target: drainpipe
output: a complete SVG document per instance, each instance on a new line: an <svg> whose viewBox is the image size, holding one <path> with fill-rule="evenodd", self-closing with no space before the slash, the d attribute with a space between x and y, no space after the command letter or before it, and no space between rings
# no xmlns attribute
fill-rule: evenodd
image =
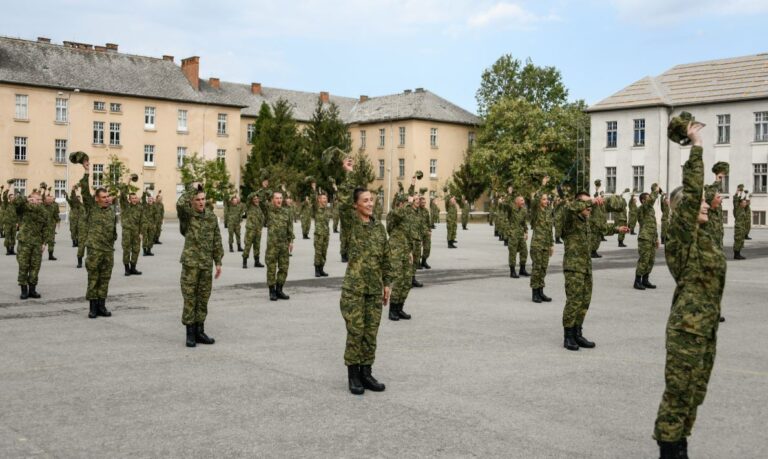
<svg viewBox="0 0 768 459"><path fill-rule="evenodd" d="M670 190L670 143L669 139L663 136L666 146L666 168L667 166L666 174L665 189L668 193ZM672 118L672 114L676 108L674 106L667 106L667 124L668 126Z"/></svg>

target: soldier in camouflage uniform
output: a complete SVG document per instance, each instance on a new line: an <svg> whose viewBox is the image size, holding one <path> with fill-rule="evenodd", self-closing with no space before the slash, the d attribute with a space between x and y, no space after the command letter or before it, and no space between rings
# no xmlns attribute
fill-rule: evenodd
<svg viewBox="0 0 768 459"><path fill-rule="evenodd" d="M446 222L447 232L448 248L457 248L456 243L457 219L457 208L456 197L447 194L445 203L446 209Z"/></svg>
<svg viewBox="0 0 768 459"><path fill-rule="evenodd" d="M654 205L656 200L659 196L660 190L657 184L652 184L651 193L642 193L640 196L640 205L638 209L638 220L640 227L638 238L638 245L639 259L637 265L635 276L634 288L639 290L654 289L657 287L649 281L649 275L653 268L656 250L659 246L659 238L657 230L657 223Z"/></svg>
<svg viewBox="0 0 768 459"><path fill-rule="evenodd" d="M321 190L317 195L313 218L315 219L314 242L314 255L315 277L327 277L329 274L324 271L330 235L330 230L329 226L330 218L330 210L328 207L328 197L325 191Z"/></svg>
<svg viewBox="0 0 768 459"><path fill-rule="evenodd" d="M20 299L35 298L40 298L40 294L36 290L41 262L41 256L47 241L49 240L49 227L53 222L45 205L41 203L42 199L39 192L35 191L27 198L19 195L13 202L13 211L19 216L18 247L17 261L18 265L18 283L21 289Z"/></svg>
<svg viewBox="0 0 768 459"><path fill-rule="evenodd" d="M291 211L283 206L283 192L275 191L272 195L272 200L267 219L268 232L266 253L265 257L267 272L267 281L271 302L279 299L286 300L290 297L283 292L283 286L287 278L289 263L289 255L292 250L294 237L293 224Z"/></svg>
<svg viewBox="0 0 768 459"><path fill-rule="evenodd" d="M588 340L582 335L582 328L591 300L593 283L592 272L591 249L594 239L591 233L593 226L589 221L593 205L599 205L603 199L599 197L590 198L588 192L584 191L577 194L575 200L565 206L563 231L564 245L563 269L565 280L566 303L563 311L564 347L569 350L576 351L580 348L595 348L595 343ZM623 234L629 231L629 227L623 225L611 226L607 225L599 231L603 234L609 235L617 232Z"/></svg>
<svg viewBox="0 0 768 459"><path fill-rule="evenodd" d="M77 268L83 268L83 260L85 253L86 246L85 241L88 231L88 224L90 207L86 206L84 200L83 201L82 210L77 224L79 237L77 251ZM82 197L83 192L81 189L80 193ZM75 186L80 187L79 183Z"/></svg>
<svg viewBox="0 0 768 459"><path fill-rule="evenodd" d="M632 192L628 205L628 221L631 235L635 235L635 228L637 224L638 218L638 209L635 195Z"/></svg>
<svg viewBox="0 0 768 459"><path fill-rule="evenodd" d="M300 209L300 216L302 235L302 239L309 239L309 232L311 228L311 224L314 205L310 201L310 196L305 196L305 197L301 204Z"/></svg>
<svg viewBox="0 0 768 459"><path fill-rule="evenodd" d="M389 313L389 319L395 321L402 319L407 320L412 317L403 311L404 304L412 287L413 265L413 258L410 240L410 221L408 215L411 202L414 198L403 193L398 193L393 200L393 205L387 217L387 231L389 235L389 255L392 277L392 294Z"/></svg>
<svg viewBox="0 0 768 459"><path fill-rule="evenodd" d="M338 207L338 203L334 195L334 199L331 207L331 211L332 223L333 233L338 233L338 229L340 220L339 210Z"/></svg>
<svg viewBox="0 0 768 459"><path fill-rule="evenodd" d="M71 192L66 198L70 209L68 219L70 232L72 243L72 247L78 247L78 222L81 217L82 211L82 203L79 197L76 193L76 186L73 186Z"/></svg>
<svg viewBox="0 0 768 459"><path fill-rule="evenodd" d="M553 206L554 210L553 216L553 220L555 235L555 244L562 244L563 220L564 220L565 208L566 203L565 199L559 196L555 196L554 204Z"/></svg>
<svg viewBox="0 0 768 459"><path fill-rule="evenodd" d="M661 222L661 230L660 234L661 240L661 244L665 244L666 240L668 225L670 216L669 209L669 197L667 194L663 194L660 200L661 211L662 215Z"/></svg>
<svg viewBox="0 0 768 459"><path fill-rule="evenodd" d="M256 191L248 195L246 211L245 244L243 254L243 269L247 269L247 260L252 248L254 253L254 267L265 267L260 262L260 246L262 230L264 225L264 215L261 209L260 200L260 196Z"/></svg>
<svg viewBox="0 0 768 459"><path fill-rule="evenodd" d="M750 216L748 209L749 203L748 195L744 190L744 186L739 184L737 191L733 197L734 232L734 260L742 260L747 259L741 254L748 231Z"/></svg>
<svg viewBox="0 0 768 459"><path fill-rule="evenodd" d="M264 216L264 228L267 224L268 213L269 209L269 204L272 197L272 192L269 186L269 180L266 175L262 175L262 181L261 186L256 192L259 197L260 204L262 212Z"/></svg>
<svg viewBox="0 0 768 459"><path fill-rule="evenodd" d="M436 230L436 225L440 222L440 210L437 204L437 200L434 196L430 198L430 208L431 228Z"/></svg>
<svg viewBox="0 0 768 459"><path fill-rule="evenodd" d="M505 195L499 194L496 201L495 208L495 215L494 219L495 223L495 230L500 241L504 241L504 245L508 247L508 238L509 224L507 220L508 212L511 207L507 200L509 199L509 195Z"/></svg>
<svg viewBox="0 0 768 459"><path fill-rule="evenodd" d="M470 213L471 210L470 205L466 197L462 196L462 210L461 223L463 231L468 229L467 225L469 221Z"/></svg>
<svg viewBox="0 0 768 459"><path fill-rule="evenodd" d="M627 202L624 196L625 193L629 193L629 189L625 189L621 195L617 195L618 199L619 205L617 209L612 211L615 217L615 222L619 227L624 226L628 227ZM626 233L622 232L619 232L618 237L618 247L622 248L627 247L624 242Z"/></svg>
<svg viewBox="0 0 768 459"><path fill-rule="evenodd" d="M112 316L105 305L114 262L114 244L117 239L117 233L116 229L117 217L111 203L111 198L105 189L97 188L92 196L89 187L89 161L82 162L85 172L80 182L80 187L87 218L85 226L87 230L85 237L87 252L85 263L88 274L88 281L86 297L89 301L89 318L106 317Z"/></svg>
<svg viewBox="0 0 768 459"><path fill-rule="evenodd" d="M6 255L16 255L15 250L18 219L15 209L14 202L16 198L11 189L7 189L2 192L2 205L5 210L3 214L3 219L0 223L2 224L5 237L4 245L6 249ZM13 185L9 184L9 188Z"/></svg>
<svg viewBox="0 0 768 459"><path fill-rule="evenodd" d="M142 200L141 204L144 209L144 216L141 228L142 234L142 238L143 256L154 256L152 249L155 243L156 235L156 214L158 209L155 205L155 199L146 192L144 192L142 196Z"/></svg>
<svg viewBox="0 0 768 459"><path fill-rule="evenodd" d="M417 264L420 268L427 269L431 269L431 267L427 262L427 261L431 254L431 217L427 207L427 199L423 194L419 197L420 205L418 211L423 221L422 228L423 229L421 243L422 250L420 264L417 260Z"/></svg>
<svg viewBox="0 0 768 459"><path fill-rule="evenodd" d="M155 231L154 233L155 237L154 244L163 244L160 240L161 231L164 218L165 209L162 200L163 198L161 189L159 190L155 199L154 207L155 207L154 217Z"/></svg>
<svg viewBox="0 0 768 459"><path fill-rule="evenodd" d="M413 287L421 288L424 285L416 279L415 274L419 265L416 261L420 260L421 252L422 234L429 229L424 227L424 222L419 212L420 204L420 200L418 196L415 192L415 185L416 179L414 176L408 191L409 198L409 204L406 215L409 231L411 248L412 276L411 282Z"/></svg>
<svg viewBox="0 0 768 459"><path fill-rule="evenodd" d="M233 241L236 240L238 253L243 251L241 243L241 224L243 215L245 212L245 206L242 204L237 196L233 196L229 200L225 201L225 215L226 227L228 230L228 237L229 251L234 253L233 245Z"/></svg>
<svg viewBox="0 0 768 459"><path fill-rule="evenodd" d="M121 211L122 243L122 249L123 253L122 260L125 271L125 276L136 275L142 275L136 268L139 257L142 235L142 228L145 223L146 215L145 206L141 203L138 195L134 192L130 192L127 185L121 184L119 199ZM146 199L143 193L141 200Z"/></svg>
<svg viewBox="0 0 768 459"><path fill-rule="evenodd" d="M222 239L215 214L206 208L206 197L201 187L193 184L192 189L183 194L177 202L176 207L182 230L185 240L184 247L180 260L182 267L180 282L184 304L181 323L186 326L186 347L194 347L198 344L214 344L215 340L206 334L204 324L207 317L208 303L212 288L212 277L219 278L221 274L223 253ZM212 265L216 267L213 275Z"/></svg>
<svg viewBox="0 0 768 459"><path fill-rule="evenodd" d="M56 231L60 222L59 207L50 191L44 195L44 208L48 213L49 223L46 227L47 231L46 236L46 242L48 249L48 260L53 261L58 259L54 256L54 252Z"/></svg>
<svg viewBox="0 0 768 459"><path fill-rule="evenodd" d="M383 187L379 186L375 195L374 216L377 221L383 221L382 216L383 218Z"/></svg>
<svg viewBox="0 0 768 459"><path fill-rule="evenodd" d="M729 171L729 163L720 161L713 166L712 171L715 175L715 180L711 185L707 186L706 193L706 199L710 206L708 213L708 222L707 224L710 228L709 232L713 235L718 245L722 250L724 246L724 226L722 204L722 184L724 177L728 175Z"/></svg>
<svg viewBox="0 0 768 459"><path fill-rule="evenodd" d="M683 186L674 192L671 201L672 214L665 252L667 264L676 284L666 332L665 390L659 408L654 430L654 437L658 442L662 458L687 458L687 438L692 432L698 407L704 400L716 353L716 338L726 271L725 256L707 229L708 205L702 198L704 187L704 172L699 123L688 127L688 135L693 145L683 171Z"/></svg>
<svg viewBox="0 0 768 459"><path fill-rule="evenodd" d="M605 209L604 204L595 204L592 209L592 213L588 222L592 225L591 232L593 239L591 257L594 258L599 258L603 257L598 253L599 248L604 237L600 230L605 227L607 220L607 215ZM600 191L601 182L598 178L595 182L596 189L595 190L594 197L601 197L602 195Z"/></svg>
<svg viewBox="0 0 768 459"><path fill-rule="evenodd" d="M525 205L525 201L522 195L519 195L514 198L513 204L509 207L508 218L509 223L508 238L508 261L510 269L510 277L515 278L522 276L530 276L526 269L528 250L527 244L528 234L528 227L526 223L527 211ZM520 267L519 276L516 270L516 263L519 255Z"/></svg>
<svg viewBox="0 0 768 459"><path fill-rule="evenodd" d="M544 294L545 280L549 259L553 254L552 213L549 204L549 198L545 190L549 180L549 176L543 176L542 185L533 197L531 208L531 226L533 233L531 241L530 253L532 261L532 271L530 281L530 286L532 290L532 301L536 303L550 302L551 298Z"/></svg>

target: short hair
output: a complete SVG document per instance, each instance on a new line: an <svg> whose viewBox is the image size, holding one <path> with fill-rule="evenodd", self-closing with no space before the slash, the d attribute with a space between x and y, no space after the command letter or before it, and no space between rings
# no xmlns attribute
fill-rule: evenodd
<svg viewBox="0 0 768 459"><path fill-rule="evenodd" d="M642 203L643 202L650 196L649 193L645 192L644 192L639 195L639 198Z"/></svg>
<svg viewBox="0 0 768 459"><path fill-rule="evenodd" d="M361 195L366 192L370 192L367 188L359 187L354 189L353 194L353 203L356 203Z"/></svg>
<svg viewBox="0 0 768 459"><path fill-rule="evenodd" d="M94 192L94 196L97 196L102 193L108 194L108 192L106 188L102 187L97 187Z"/></svg>
<svg viewBox="0 0 768 459"><path fill-rule="evenodd" d="M583 191L579 191L575 196L577 199L583 196L585 196L588 198L590 198L590 194L586 191L582 190Z"/></svg>

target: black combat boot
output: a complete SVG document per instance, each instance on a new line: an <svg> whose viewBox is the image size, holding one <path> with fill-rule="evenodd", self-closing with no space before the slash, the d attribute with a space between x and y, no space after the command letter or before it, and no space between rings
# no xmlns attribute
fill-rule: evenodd
<svg viewBox="0 0 768 459"><path fill-rule="evenodd" d="M527 272L525 266L525 264L521 264L520 266L519 275L522 276L526 277L530 277L530 273Z"/></svg>
<svg viewBox="0 0 768 459"><path fill-rule="evenodd" d="M423 284L416 279L415 276L412 276L412 287L420 288L423 287Z"/></svg>
<svg viewBox="0 0 768 459"><path fill-rule="evenodd" d="M624 242L620 240L619 242L618 240L618 247L627 247L625 243Z"/></svg>
<svg viewBox="0 0 768 459"><path fill-rule="evenodd" d="M78 245L77 240L73 239L72 242L72 247L77 247Z"/></svg>
<svg viewBox="0 0 768 459"><path fill-rule="evenodd" d="M28 286L26 285L22 285L20 286L21 290L20 299L25 300L26 298L27 300L29 296L28 291Z"/></svg>
<svg viewBox="0 0 768 459"><path fill-rule="evenodd" d="M162 245L162 243L159 239L155 239L154 244Z"/></svg>
<svg viewBox="0 0 768 459"><path fill-rule="evenodd" d="M519 278L519 276L516 271L515 268L515 266L510 266L510 277L513 278Z"/></svg>
<svg viewBox="0 0 768 459"><path fill-rule="evenodd" d="M633 230L631 230L629 234L632 235L636 235L635 231Z"/></svg>
<svg viewBox="0 0 768 459"><path fill-rule="evenodd" d="M509 244L508 239L504 239L504 246L507 247L508 247Z"/></svg>
<svg viewBox="0 0 768 459"><path fill-rule="evenodd" d="M315 265L315 277L322 277L322 275L320 273L320 267L319 265Z"/></svg>
<svg viewBox="0 0 768 459"><path fill-rule="evenodd" d="M341 256L341 262L343 263L347 263L348 261L348 257L346 253L342 253Z"/></svg>
<svg viewBox="0 0 768 459"><path fill-rule="evenodd" d="M233 245L232 243L229 243L229 251L230 253L234 252Z"/></svg>
<svg viewBox="0 0 768 459"><path fill-rule="evenodd" d="M36 290L36 285L31 283L28 287L28 294L29 298L32 298L36 299L41 298L41 296Z"/></svg>
<svg viewBox="0 0 768 459"><path fill-rule="evenodd" d="M602 256L596 251L592 251L591 254L591 258L602 258Z"/></svg>
<svg viewBox="0 0 768 459"><path fill-rule="evenodd" d="M242 268L245 269L249 268L248 267L247 262L247 258L243 258L242 264Z"/></svg>
<svg viewBox="0 0 768 459"><path fill-rule="evenodd" d="M421 264L422 267L426 269L431 269L431 266L427 263L427 259L426 257L422 257Z"/></svg>
<svg viewBox="0 0 768 459"><path fill-rule="evenodd" d="M152 253L151 248L147 248L145 252L145 256L154 256L154 253Z"/></svg>
<svg viewBox="0 0 768 459"><path fill-rule="evenodd" d="M563 243L560 237L558 237L555 239L555 243L557 244L561 244Z"/></svg>
<svg viewBox="0 0 768 459"><path fill-rule="evenodd" d="M348 365L348 384L350 392L355 395L360 395L364 394L365 389L360 378L360 370L358 365Z"/></svg>
<svg viewBox="0 0 768 459"><path fill-rule="evenodd" d="M189 324L191 325L186 325L186 346L189 347L196 347L196 325L194 324Z"/></svg>
<svg viewBox="0 0 768 459"><path fill-rule="evenodd" d="M264 266L260 261L258 255L256 258L255 256L254 267L260 268L263 268Z"/></svg>
<svg viewBox="0 0 768 459"><path fill-rule="evenodd" d="M78 268L82 268L83 264L83 257L77 257L78 262L76 267Z"/></svg>
<svg viewBox="0 0 768 459"><path fill-rule="evenodd" d="M539 289L535 288L533 288L532 291L532 301L535 303L541 303L542 301L542 299L539 293Z"/></svg>
<svg viewBox="0 0 768 459"><path fill-rule="evenodd" d="M269 299L272 301L277 301L276 287L274 286L269 286Z"/></svg>
<svg viewBox="0 0 768 459"><path fill-rule="evenodd" d="M650 289L655 289L656 287L657 286L649 282L649 274L647 274L642 277L642 284L645 288Z"/></svg>
<svg viewBox="0 0 768 459"><path fill-rule="evenodd" d="M400 319L406 320L410 320L411 319L411 315L403 311L404 303L399 303L397 306L397 313Z"/></svg>
<svg viewBox="0 0 768 459"><path fill-rule="evenodd" d="M97 304L97 314L100 316L105 317L109 317L113 314L108 310L107 310L105 305L106 299L98 299L100 300L96 300Z"/></svg>
<svg viewBox="0 0 768 459"><path fill-rule="evenodd" d="M719 322L721 323L726 321L725 317L721 315L719 318Z"/></svg>
<svg viewBox="0 0 768 459"><path fill-rule="evenodd" d="M454 249L458 247L454 245L453 241L448 241L448 248L450 249Z"/></svg>
<svg viewBox="0 0 768 459"><path fill-rule="evenodd" d="M278 299L283 300L288 300L290 297L286 294L283 291L283 284L276 284L276 295Z"/></svg>
<svg viewBox="0 0 768 459"><path fill-rule="evenodd" d="M398 312L398 308L399 304L390 302L389 308L389 312L388 316L389 320L396 321L400 319Z"/></svg>
<svg viewBox="0 0 768 459"><path fill-rule="evenodd" d="M11 256L12 255L16 255L16 254L13 247L9 247L8 249L7 247L7 255Z"/></svg>
<svg viewBox="0 0 768 459"><path fill-rule="evenodd" d="M89 312L88 317L92 319L94 319L98 317L97 306L97 300L89 300Z"/></svg>
<svg viewBox="0 0 768 459"><path fill-rule="evenodd" d="M568 350L575 351L579 351L579 346L575 339L576 331L575 327L565 327L564 330L564 347Z"/></svg>
<svg viewBox="0 0 768 459"><path fill-rule="evenodd" d="M646 289L643 284L642 280L642 276L637 276L636 274L633 288L634 288L638 290L644 290Z"/></svg>
<svg viewBox="0 0 768 459"><path fill-rule="evenodd" d="M418 263L415 267L416 270L422 270L424 269L422 265L420 264L422 263Z"/></svg>
<svg viewBox="0 0 768 459"><path fill-rule="evenodd" d="M323 277L328 277L329 275L328 273L324 271L324 263L322 266L321 264L319 268L320 270L320 275Z"/></svg>
<svg viewBox="0 0 768 459"><path fill-rule="evenodd" d="M309 235L304 234L302 237L302 239L306 240L311 239L307 236Z"/></svg>
<svg viewBox="0 0 768 459"><path fill-rule="evenodd" d="M201 344L211 345L215 343L215 339L208 336L205 332L204 327L204 323L202 322L197 324L196 325L195 342Z"/></svg>
<svg viewBox="0 0 768 459"><path fill-rule="evenodd" d="M237 245L237 251L239 252L243 252L243 249L240 242L238 242Z"/></svg>
<svg viewBox="0 0 768 459"><path fill-rule="evenodd" d="M552 300L552 299L544 294L543 289L544 288L539 288L538 291L539 291L539 295L542 301L547 302L551 302Z"/></svg>
<svg viewBox="0 0 768 459"><path fill-rule="evenodd" d="M385 385L381 383L374 378L372 374L372 369L371 365L360 365L361 380L364 388L376 392L380 392L385 390Z"/></svg>
<svg viewBox="0 0 768 459"><path fill-rule="evenodd" d="M53 251L48 251L49 255L48 260L51 261L55 261L58 259L54 256Z"/></svg>
<svg viewBox="0 0 768 459"><path fill-rule="evenodd" d="M143 273L136 269L136 263L131 263L130 268L131 275L140 275Z"/></svg>
<svg viewBox="0 0 768 459"><path fill-rule="evenodd" d="M582 330L582 326L576 326L575 340L579 347L584 348L595 348L596 344L583 337Z"/></svg>
<svg viewBox="0 0 768 459"><path fill-rule="evenodd" d="M125 271L124 275L126 276L130 276L131 275L130 264L124 264Z"/></svg>
<svg viewBox="0 0 768 459"><path fill-rule="evenodd" d="M747 259L745 257L741 255L740 251L734 251L734 260L743 260Z"/></svg>
<svg viewBox="0 0 768 459"><path fill-rule="evenodd" d="M745 238L745 240L752 240L752 238L748 235L746 235Z"/></svg>
<svg viewBox="0 0 768 459"><path fill-rule="evenodd" d="M682 440L678 441L672 442L657 441L660 449L660 459L687 459L687 447L684 445Z"/></svg>

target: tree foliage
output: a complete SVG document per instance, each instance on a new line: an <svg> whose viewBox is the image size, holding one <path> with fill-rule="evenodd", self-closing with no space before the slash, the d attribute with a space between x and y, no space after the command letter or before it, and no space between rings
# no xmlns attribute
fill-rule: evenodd
<svg viewBox="0 0 768 459"><path fill-rule="evenodd" d="M201 182L207 197L212 198L217 201L222 201L228 198L232 192L230 181L230 175L227 169L224 161L216 159L206 160L195 152L193 155L185 157L181 168L181 180L185 187L194 182Z"/></svg>
<svg viewBox="0 0 768 459"><path fill-rule="evenodd" d="M354 163L353 169L351 173L353 182L355 186L366 187L376 178L373 166L367 155L359 150L353 157Z"/></svg>
<svg viewBox="0 0 768 459"><path fill-rule="evenodd" d="M461 196L465 196L467 200L471 203L475 202L484 192L488 185L484 174L480 173L476 170L477 165L471 161L472 151L470 150L465 153L463 162L459 168L453 174L451 180L456 192Z"/></svg>
<svg viewBox="0 0 768 459"><path fill-rule="evenodd" d="M304 144L307 150L308 161L304 168L316 181L318 186L326 190L331 190L330 178L337 182L343 179L344 174L341 165L342 155L329 155L330 161L323 161L324 153L329 149L335 149L344 154L350 153L352 141L347 126L341 118L338 107L332 102L326 106L319 100L312 117L307 127L304 131ZM302 193L308 192L308 185L304 182L299 185Z"/></svg>

